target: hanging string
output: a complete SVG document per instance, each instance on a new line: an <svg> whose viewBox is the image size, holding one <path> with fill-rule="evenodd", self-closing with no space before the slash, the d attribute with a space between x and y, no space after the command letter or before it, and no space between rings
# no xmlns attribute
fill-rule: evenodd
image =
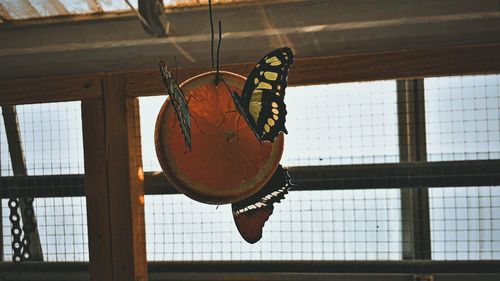
<svg viewBox="0 0 500 281"><path fill-rule="evenodd" d="M215 82L216 86L220 80L219 62L222 33L221 21L219 19L218 24L218 38L217 55L217 59L216 66L215 68L214 61L214 36L213 19L211 3L211 0L208 1L209 9L210 22L211 32L211 53L212 71L216 71L216 77L214 82Z"/></svg>
<svg viewBox="0 0 500 281"><path fill-rule="evenodd" d="M219 19L218 24L218 33L219 31L218 38L217 56L216 67L216 73L215 84L217 85L220 79L219 65L220 57L220 49L221 45L222 33L221 21Z"/></svg>
<svg viewBox="0 0 500 281"><path fill-rule="evenodd" d="M212 67L212 71L215 70L214 65L214 52L213 48L214 42L214 37L213 22L212 9L211 4L211 0L208 1L209 9L210 22L211 30L211 57Z"/></svg>

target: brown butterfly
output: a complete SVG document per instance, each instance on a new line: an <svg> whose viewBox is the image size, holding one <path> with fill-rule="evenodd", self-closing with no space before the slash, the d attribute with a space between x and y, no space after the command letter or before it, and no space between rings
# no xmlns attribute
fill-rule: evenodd
<svg viewBox="0 0 500 281"><path fill-rule="evenodd" d="M232 204L232 211L234 220L238 230L242 237L248 242L252 244L256 243L261 239L264 225L273 212L273 204L278 203L282 200L292 186L288 172L280 164L277 169L269 181L265 185L262 189L247 199Z"/></svg>

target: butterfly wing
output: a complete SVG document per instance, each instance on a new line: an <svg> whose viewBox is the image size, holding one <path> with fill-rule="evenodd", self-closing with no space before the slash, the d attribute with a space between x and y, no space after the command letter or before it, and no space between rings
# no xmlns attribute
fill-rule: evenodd
<svg viewBox="0 0 500 281"><path fill-rule="evenodd" d="M254 68L248 77L239 100L242 108L241 112L248 124L261 141L266 140L273 143L280 131L287 133L285 126L286 107L284 101L285 90L287 86L288 71L293 62L294 57L290 48L285 47L274 50L262 58Z"/></svg>
<svg viewBox="0 0 500 281"><path fill-rule="evenodd" d="M191 131L190 116L187 101L186 103L185 97L174 78L168 70L164 62L161 60L159 64L160 68L160 72L168 94L170 96L171 102L173 106L184 137L184 141L186 146L191 150Z"/></svg>
<svg viewBox="0 0 500 281"><path fill-rule="evenodd" d="M255 194L248 198L239 202L232 204L232 211L234 220L238 230L242 237L248 242L253 244L261 239L263 227L265 223L269 218L273 212L273 204L281 201L292 186L287 170L280 165L279 166L271 178L262 189Z"/></svg>

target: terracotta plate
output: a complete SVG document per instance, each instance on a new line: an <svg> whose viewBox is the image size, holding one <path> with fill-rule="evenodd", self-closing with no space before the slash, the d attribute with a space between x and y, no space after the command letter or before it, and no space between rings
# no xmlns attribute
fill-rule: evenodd
<svg viewBox="0 0 500 281"><path fill-rule="evenodd" d="M274 143L264 142L259 142L240 114L235 111L235 107L227 87L221 83L214 85L215 74L211 71L189 79L180 85L188 100L191 119L191 130L192 148L191 152L185 147L182 134L173 109L168 98L162 107L157 119L155 131L155 142L157 155L161 166L170 183L178 190L195 200L212 204L223 204L237 202L250 196L259 190L270 178L274 172L282 156L284 139L281 133ZM245 82L245 77L229 72L220 72L232 89L240 93Z"/></svg>

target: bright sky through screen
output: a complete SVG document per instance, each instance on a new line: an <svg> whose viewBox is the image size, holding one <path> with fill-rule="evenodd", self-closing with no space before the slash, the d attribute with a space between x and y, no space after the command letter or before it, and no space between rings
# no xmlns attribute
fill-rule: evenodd
<svg viewBox="0 0 500 281"><path fill-rule="evenodd" d="M239 236L233 223L229 206L216 207L195 202L182 195L146 196L147 246L149 260L248 260L263 259L330 260L401 259L400 191L396 189L380 190L347 190L291 192L282 203L278 204L272 217L266 224L262 241L255 245L248 245ZM282 163L287 166L393 163L399 161L395 81L364 82L288 88L286 97L288 133ZM425 78L427 147L429 161L500 158L500 75ZM432 250L434 259L500 259L500 187L470 187L466 188L430 188ZM68 102L17 106L20 127L29 175L83 174L83 150L80 102ZM85 198L37 198L35 203L43 249L48 261L88 260ZM163 96L140 98L143 159L145 171L158 171L159 167L154 150L153 131L159 109L167 97ZM0 125L0 176L12 176L3 120ZM3 241L6 260L11 256L7 200L2 200Z"/></svg>

